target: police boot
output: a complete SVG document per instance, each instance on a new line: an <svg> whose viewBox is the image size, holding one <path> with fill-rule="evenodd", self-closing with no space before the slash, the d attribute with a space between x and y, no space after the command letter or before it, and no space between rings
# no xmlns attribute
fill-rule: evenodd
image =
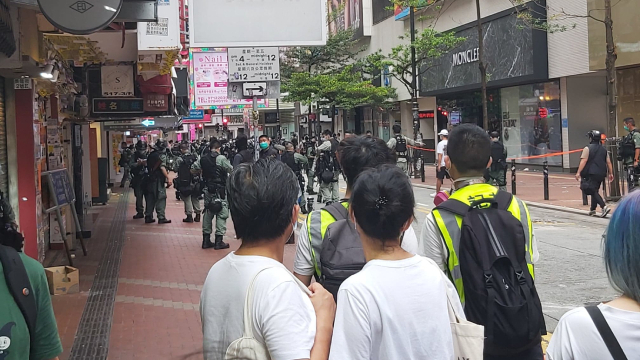
<svg viewBox="0 0 640 360"><path fill-rule="evenodd" d="M196 213L194 220L196 222L200 222L201 218L201 214L200 213Z"/></svg>
<svg viewBox="0 0 640 360"><path fill-rule="evenodd" d="M161 224L166 224L171 223L171 220L165 218L163 219L158 219L158 223Z"/></svg>
<svg viewBox="0 0 640 360"><path fill-rule="evenodd" d="M229 248L230 245L224 242L223 241L223 235L215 235L215 240L214 249L216 250L225 249Z"/></svg>
<svg viewBox="0 0 640 360"><path fill-rule="evenodd" d="M189 214L184 220L183 218L183 222L188 223L192 223L194 222L193 218L191 214Z"/></svg>
<svg viewBox="0 0 640 360"><path fill-rule="evenodd" d="M203 236L202 249L206 249L214 247L214 245L211 241L211 235L209 234L203 234Z"/></svg>
<svg viewBox="0 0 640 360"><path fill-rule="evenodd" d="M145 217L145 223L154 223L156 220L152 217Z"/></svg>
<svg viewBox="0 0 640 360"><path fill-rule="evenodd" d="M140 219L145 217L143 213L138 213L132 217L134 218L132 219Z"/></svg>

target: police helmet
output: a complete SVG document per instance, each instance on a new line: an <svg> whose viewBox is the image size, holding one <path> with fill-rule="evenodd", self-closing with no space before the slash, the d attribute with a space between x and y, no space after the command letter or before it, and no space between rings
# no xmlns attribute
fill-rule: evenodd
<svg viewBox="0 0 640 360"><path fill-rule="evenodd" d="M138 151L146 151L148 146L147 142L143 140L139 140L135 145L135 149Z"/></svg>
<svg viewBox="0 0 640 360"><path fill-rule="evenodd" d="M155 144L155 148L159 150L163 150L167 148L167 141L164 139L158 139Z"/></svg>

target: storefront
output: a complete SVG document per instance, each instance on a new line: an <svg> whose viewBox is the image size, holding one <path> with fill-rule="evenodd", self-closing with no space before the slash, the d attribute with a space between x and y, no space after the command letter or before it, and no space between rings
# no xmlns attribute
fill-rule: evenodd
<svg viewBox="0 0 640 360"><path fill-rule="evenodd" d="M545 32L533 30L525 24L510 10L486 17L484 29L485 60L488 77L487 105L489 122L488 131L498 131L510 157L520 158L562 151L562 126L560 81L548 81L548 65L547 36ZM458 36L466 38L459 46L436 61L421 79L421 96L436 96L438 108L447 114L442 124L438 117L438 128L455 126L461 123L474 123L483 127L480 72L478 68L478 35L474 22L454 29ZM562 156L545 158L553 166L562 166ZM545 159L538 158L530 159L518 159L518 163L541 164Z"/></svg>

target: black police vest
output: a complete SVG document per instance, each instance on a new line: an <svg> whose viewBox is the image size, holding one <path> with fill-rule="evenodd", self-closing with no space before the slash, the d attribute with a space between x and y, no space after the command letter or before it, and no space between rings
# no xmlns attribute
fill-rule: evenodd
<svg viewBox="0 0 640 360"><path fill-rule="evenodd" d="M504 154L504 148L503 144L498 141L493 141L491 147L491 154L492 162L491 169L494 171L500 170L504 170L506 162L506 158Z"/></svg>
<svg viewBox="0 0 640 360"><path fill-rule="evenodd" d="M282 162L283 162L291 168L296 175L299 175L301 171L299 164L295 161L295 156L294 152L288 151L286 151L281 157Z"/></svg>
<svg viewBox="0 0 640 360"><path fill-rule="evenodd" d="M200 162L203 176L208 186L212 185L216 185L224 187L226 185L227 175L225 171L221 167L217 165L216 160L218 155L215 151L201 157Z"/></svg>

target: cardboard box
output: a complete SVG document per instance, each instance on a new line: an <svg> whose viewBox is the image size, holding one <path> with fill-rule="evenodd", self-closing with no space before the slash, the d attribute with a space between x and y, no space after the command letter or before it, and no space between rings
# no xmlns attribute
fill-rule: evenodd
<svg viewBox="0 0 640 360"><path fill-rule="evenodd" d="M76 268L68 266L59 266L57 267L53 267L45 268L45 272L47 277L50 293L52 295L57 295L79 293L79 270Z"/></svg>

